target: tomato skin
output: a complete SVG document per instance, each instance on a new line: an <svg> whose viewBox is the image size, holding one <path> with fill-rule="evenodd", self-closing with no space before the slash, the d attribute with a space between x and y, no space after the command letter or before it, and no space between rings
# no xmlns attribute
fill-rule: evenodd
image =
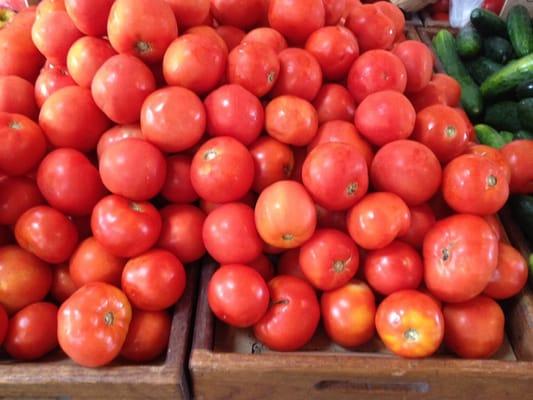
<svg viewBox="0 0 533 400"><path fill-rule="evenodd" d="M268 19L270 26L281 33L290 43L297 44L303 44L308 37L315 31L325 25L325 20L326 14L324 5L322 0L269 0Z"/></svg>
<svg viewBox="0 0 533 400"><path fill-rule="evenodd" d="M207 293L209 305L214 314L221 320L230 325L242 328L251 326L260 320L268 309L270 297L268 287L261 275L255 270L245 265L235 264L231 265L223 265L214 273L209 283Z"/></svg>
<svg viewBox="0 0 533 400"><path fill-rule="evenodd" d="M376 6L372 5L362 5L351 10L346 20L346 27L352 31L357 39L362 53L374 49L387 49L391 48L397 33L394 22L384 14L380 12Z"/></svg>
<svg viewBox="0 0 533 400"><path fill-rule="evenodd" d="M165 0L167 4L169 4L173 11L177 22L180 28L190 27L200 25L209 17L210 7L210 0Z"/></svg>
<svg viewBox="0 0 533 400"><path fill-rule="evenodd" d="M397 56L400 58L404 65L407 73L407 81L406 92L417 92L424 88L431 80L433 73L434 59L430 49L424 44L420 42L412 40L408 40L396 45L392 51Z"/></svg>
<svg viewBox="0 0 533 400"><path fill-rule="evenodd" d="M432 81L439 91L440 91L444 94L445 104L451 107L460 107L461 87L459 83L452 77L444 73L437 73L433 75Z"/></svg>
<svg viewBox="0 0 533 400"><path fill-rule="evenodd" d="M411 218L411 223L408 231L404 235L400 235L398 239L411 245L418 249L421 249L423 245L423 241L426 234L436 221L435 213L427 203L409 207Z"/></svg>
<svg viewBox="0 0 533 400"><path fill-rule="evenodd" d="M348 212L347 219L347 225L350 235L358 245L367 250L373 250L382 248L388 245L398 236L406 233L410 225L410 213L407 206L400 197L392 193L380 192L376 192L367 195Z"/></svg>
<svg viewBox="0 0 533 400"><path fill-rule="evenodd" d="M507 161L504 157L501 151L495 148L486 145L476 144L472 144L468 146L465 154L471 154L483 157L488 159L497 164L499 169L503 176L505 176L507 182L511 182L511 169Z"/></svg>
<svg viewBox="0 0 533 400"><path fill-rule="evenodd" d="M502 344L504 339L504 327L505 319L504 314L500 306L493 300L485 296L478 296L464 303L448 304L444 306L443 311L445 321L446 329L444 341L447 347L462 358L488 358L498 351ZM484 332L480 336L479 332Z"/></svg>
<svg viewBox="0 0 533 400"><path fill-rule="evenodd" d="M329 337L335 342L342 346L350 348L361 345L369 341L374 335L375 328L374 321L376 310L375 299L374 295L368 285L361 281L353 280L344 286L332 291L324 293L321 297L321 311L324 327Z"/></svg>
<svg viewBox="0 0 533 400"><path fill-rule="evenodd" d="M355 109L355 102L349 91L344 86L337 84L324 84L313 101L313 105L317 111L318 115L318 120L320 124L331 121L340 120L350 122L354 121Z"/></svg>
<svg viewBox="0 0 533 400"><path fill-rule="evenodd" d="M4 179L0 180L0 225L13 225L24 212L31 208L44 203L45 201L34 181L26 177L7 177Z"/></svg>
<svg viewBox="0 0 533 400"><path fill-rule="evenodd" d="M317 214L317 226L320 228L327 228L336 229L345 232L347 231L346 224L346 217L347 213L344 211L332 211L322 207L316 204Z"/></svg>
<svg viewBox="0 0 533 400"><path fill-rule="evenodd" d="M466 214L458 214L439 221L431 228L425 237L423 247L425 284L431 293L440 300L450 302L462 302L473 298L484 290L497 266L498 260L498 240L497 236L487 222L480 217Z"/></svg>
<svg viewBox="0 0 533 400"><path fill-rule="evenodd" d="M405 18L403 13L399 7L387 1L378 1L373 3L377 10L389 18L393 23L395 27L396 33L395 41L397 42L405 30Z"/></svg>
<svg viewBox="0 0 533 400"><path fill-rule="evenodd" d="M409 140L398 140L385 145L375 154L370 172L372 183L376 190L392 192L398 195L410 206L419 205L431 199L438 190L442 180L442 169L438 159L429 148L420 143Z"/></svg>
<svg viewBox="0 0 533 400"><path fill-rule="evenodd" d="M283 35L276 30L272 28L268 27L260 27L252 30L247 33L241 42L242 44L246 43L257 42L265 44L271 47L275 52L277 54L288 47L288 45Z"/></svg>
<svg viewBox="0 0 533 400"><path fill-rule="evenodd" d="M63 87L76 85L75 81L71 77L66 67L57 66L47 62L45 66L41 69L40 73L35 82L35 91L34 95L36 100L37 105L40 109L45 101L55 92Z"/></svg>
<svg viewBox="0 0 533 400"><path fill-rule="evenodd" d="M8 317L7 313L3 307L4 306L0 306L0 346L3 343L7 333L8 327Z"/></svg>
<svg viewBox="0 0 533 400"><path fill-rule="evenodd" d="M95 282L84 286L76 291L72 296L63 303L58 312L58 340L63 351L78 364L87 367L98 367L109 363L118 355L126 338L132 315L131 306L125 294L114 286L105 283Z"/></svg>
<svg viewBox="0 0 533 400"><path fill-rule="evenodd" d="M499 15L502 9L504 2L504 0L484 0L483 3L483 8L487 9Z"/></svg>
<svg viewBox="0 0 533 400"><path fill-rule="evenodd" d="M86 88L90 88L93 79L97 71L108 59L117 54L108 41L96 37L84 36L76 41L69 49L66 62L68 70L73 80L79 85Z"/></svg>
<svg viewBox="0 0 533 400"><path fill-rule="evenodd" d="M112 128L106 131L100 138L97 145L97 149L96 149L98 158L100 159L104 151L109 147L116 143L130 138L134 138L143 139L143 135L139 125L117 125Z"/></svg>
<svg viewBox="0 0 533 400"><path fill-rule="evenodd" d="M408 97L411 102L417 113L423 110L428 107L436 104L447 105L447 101L445 95L439 87L431 80L424 88L417 92L411 93L408 94Z"/></svg>
<svg viewBox="0 0 533 400"><path fill-rule="evenodd" d="M509 165L511 169L511 179L509 187L512 194L528 194L533 193L533 160L531 156L533 149L533 140L517 140L507 144L500 150Z"/></svg>
<svg viewBox="0 0 533 400"><path fill-rule="evenodd" d="M498 248L498 264L486 288L484 289L483 294L498 300L510 298L519 293L526 284L528 277L528 269L526 261L522 255L513 247L501 241Z"/></svg>
<svg viewBox="0 0 533 400"><path fill-rule="evenodd" d="M258 258L251 262L248 262L247 265L257 271L263 278L267 282L274 278L275 275L274 266L270 260L265 254L261 254Z"/></svg>
<svg viewBox="0 0 533 400"><path fill-rule="evenodd" d="M55 300L60 304L70 297L78 288L73 282L69 272L69 268L68 264L61 264L55 266L52 271L52 284L50 289L50 293Z"/></svg>
<svg viewBox="0 0 533 400"><path fill-rule="evenodd" d="M108 59L98 70L94 76L91 86L91 91L95 102L102 111L113 121L118 124L131 124L139 121L140 112L144 101L148 95L156 89L156 84L154 76L150 69L141 61L133 56L125 54L119 54Z"/></svg>
<svg viewBox="0 0 533 400"><path fill-rule="evenodd" d="M376 315L376 327L379 335L389 350L398 355L408 358L421 358L429 356L437 350L442 342L445 332L444 316L438 304L429 296L414 290L403 290L388 296L378 307Z"/></svg>
<svg viewBox="0 0 533 400"><path fill-rule="evenodd" d="M431 5L431 9L432 13L448 13L449 11L449 0L437 0L437 2Z"/></svg>
<svg viewBox="0 0 533 400"><path fill-rule="evenodd" d="M245 30L258 25L266 10L266 4L264 0L211 0L211 12L216 20L222 25L230 25Z"/></svg>
<svg viewBox="0 0 533 400"><path fill-rule="evenodd" d="M65 9L76 27L85 34L91 36L105 36L106 32L108 16L111 8L114 2L113 0L65 0Z"/></svg>
<svg viewBox="0 0 533 400"><path fill-rule="evenodd" d="M167 158L167 173L165 182L161 190L161 195L169 201L175 203L191 203L198 199L198 195L192 185L190 175L192 157L185 155L175 155Z"/></svg>
<svg viewBox="0 0 533 400"><path fill-rule="evenodd" d="M255 176L252 189L259 193L267 187L278 181L290 179L293 171L295 162L293 152L290 146L280 142L273 138L267 137L261 137L250 146L250 151L255 163Z"/></svg>
<svg viewBox="0 0 533 400"><path fill-rule="evenodd" d="M191 180L193 187L202 199L217 203L225 203L235 201L243 197L251 188L254 177L254 160L246 147L234 138L225 136L211 139L204 143L198 150L193 158L191 166Z"/></svg>
<svg viewBox="0 0 533 400"><path fill-rule="evenodd" d="M293 181L279 181L266 188L259 196L255 209L255 220L258 233L265 242L275 247L288 249L298 247L309 239L315 231L317 220L315 205L303 185Z"/></svg>
<svg viewBox="0 0 533 400"><path fill-rule="evenodd" d="M33 84L17 76L12 75L10 76L0 76L0 111L12 113L21 114L33 119L39 114L34 96L34 89Z"/></svg>

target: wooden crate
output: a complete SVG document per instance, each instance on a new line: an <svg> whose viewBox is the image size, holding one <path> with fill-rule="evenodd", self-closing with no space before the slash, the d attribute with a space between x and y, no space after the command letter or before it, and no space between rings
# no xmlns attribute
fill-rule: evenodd
<svg viewBox="0 0 533 400"><path fill-rule="evenodd" d="M199 273L198 265L193 265L187 268L187 286L186 291L174 310L168 351L164 357L150 364L142 365L128 364L118 361L109 366L96 369L84 368L77 365L59 351L38 362L23 363L0 359L0 399L48 399L118 400L122 399L143 400L153 399L160 400L190 399L186 363L188 359L192 324L192 318Z"/></svg>

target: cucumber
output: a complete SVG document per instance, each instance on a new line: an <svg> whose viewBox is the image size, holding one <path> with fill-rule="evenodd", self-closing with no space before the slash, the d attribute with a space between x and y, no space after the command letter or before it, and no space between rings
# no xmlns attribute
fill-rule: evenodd
<svg viewBox="0 0 533 400"><path fill-rule="evenodd" d="M474 80L480 85L490 76L501 69L504 66L495 62L488 58L484 57L480 57L476 59L465 63L467 69Z"/></svg>
<svg viewBox="0 0 533 400"><path fill-rule="evenodd" d="M471 22L478 32L485 36L493 35L497 35L501 37L507 37L507 27L505 23L499 16L492 12L481 8L476 8L471 12L470 19Z"/></svg>
<svg viewBox="0 0 533 400"><path fill-rule="evenodd" d="M502 130L514 132L520 130L521 126L518 115L518 103L511 101L503 101L491 105L486 108L484 118L485 123L498 130Z"/></svg>
<svg viewBox="0 0 533 400"><path fill-rule="evenodd" d="M472 26L468 25L459 32L456 37L456 41L457 51L460 57L466 59L470 59L475 57L479 55L481 51L482 47L482 40L481 36Z"/></svg>
<svg viewBox="0 0 533 400"><path fill-rule="evenodd" d="M521 82L533 80L533 53L517 60L513 61L505 66L499 71L489 77L481 86L481 93L486 98L492 98L515 89Z"/></svg>
<svg viewBox="0 0 533 400"><path fill-rule="evenodd" d="M510 201L512 211L516 221L522 229L530 241L533 241L533 196L522 195L518 195L512 197Z"/></svg>
<svg viewBox="0 0 533 400"><path fill-rule="evenodd" d="M520 57L522 57L533 53L533 28L529 16L527 8L521 5L515 5L510 10L507 19L507 31L513 47L516 53Z"/></svg>
<svg viewBox="0 0 533 400"><path fill-rule="evenodd" d="M483 52L484 56L490 59L495 62L502 64L506 64L507 62L515 57L514 51L512 46L510 42L503 38L496 36L492 36L485 39L483 43Z"/></svg>
<svg viewBox="0 0 533 400"><path fill-rule="evenodd" d="M528 130L533 130L533 97L531 98L522 99L518 104L517 110L518 112L518 117L522 128Z"/></svg>
<svg viewBox="0 0 533 400"><path fill-rule="evenodd" d="M533 133L529 131L525 130L520 130L514 133L514 139L512 140L533 140Z"/></svg>
<svg viewBox="0 0 533 400"><path fill-rule="evenodd" d="M475 118L481 114L483 109L483 101L480 90L476 83L469 74L466 68L458 56L454 37L448 30L442 30L437 33L433 40L433 44L437 55L443 65L446 72L458 81L461 87L461 102L463 107L470 117Z"/></svg>
<svg viewBox="0 0 533 400"><path fill-rule="evenodd" d="M500 148L504 146L504 145L508 143L497 131L488 125L484 124L479 124L475 126L475 130L478 141L482 144L490 146L496 148Z"/></svg>
<svg viewBox="0 0 533 400"><path fill-rule="evenodd" d="M500 136L502 137L506 144L514 140L514 136L513 133L508 131L503 130L499 132Z"/></svg>
<svg viewBox="0 0 533 400"><path fill-rule="evenodd" d="M533 80L529 81L527 81L522 83L518 85L515 91L516 98L519 100L526 98L528 98L533 97Z"/></svg>

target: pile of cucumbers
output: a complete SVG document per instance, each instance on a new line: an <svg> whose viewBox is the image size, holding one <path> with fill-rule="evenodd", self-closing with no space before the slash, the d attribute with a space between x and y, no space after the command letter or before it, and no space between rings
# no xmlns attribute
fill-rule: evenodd
<svg viewBox="0 0 533 400"><path fill-rule="evenodd" d="M474 9L471 15L471 24L461 30L455 38L448 30L442 30L433 38L433 45L439 59L446 72L460 83L462 90L461 102L465 110L476 124L476 133L480 142L495 147L501 147L513 139L533 139L533 26L528 11L524 6L516 5L510 11L506 21L490 11L483 9Z"/></svg>

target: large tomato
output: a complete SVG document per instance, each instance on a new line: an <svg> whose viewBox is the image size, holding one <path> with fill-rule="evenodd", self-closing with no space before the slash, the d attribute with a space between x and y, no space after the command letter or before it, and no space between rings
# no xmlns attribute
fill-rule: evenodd
<svg viewBox="0 0 533 400"><path fill-rule="evenodd" d="M507 182L511 182L511 168L507 161L504 157L501 151L495 148L486 145L476 144L475 143L469 145L467 149L466 154L472 154L480 156L488 159L492 161L497 164L500 171L506 178Z"/></svg>
<svg viewBox="0 0 533 400"><path fill-rule="evenodd" d="M24 115L34 120L38 113L37 105L34 95L34 89L33 84L17 76L0 76L0 111Z"/></svg>
<svg viewBox="0 0 533 400"><path fill-rule="evenodd" d="M270 260L265 254L261 254L258 258L251 262L247 263L247 266L257 271L263 278L267 282L271 280L275 275L274 265Z"/></svg>
<svg viewBox="0 0 533 400"><path fill-rule="evenodd" d="M347 231L346 226L346 218L347 212L343 211L333 211L329 210L317 205L317 226L321 228L327 228L336 229L345 232Z"/></svg>
<svg viewBox="0 0 533 400"><path fill-rule="evenodd" d="M273 138L267 136L261 137L250 146L250 151L255 163L255 176L253 184L253 189L259 193L267 187L276 182L282 180L290 179L294 168L295 161L293 152L291 147Z"/></svg>
<svg viewBox="0 0 533 400"><path fill-rule="evenodd" d="M173 11L176 19L180 28L185 28L200 25L208 19L210 11L210 0L165 0L167 4L169 4Z"/></svg>
<svg viewBox="0 0 533 400"><path fill-rule="evenodd" d="M55 265L53 269L52 284L50 289L50 293L53 298L60 304L70 297L78 288L73 282L69 272L69 268L68 264Z"/></svg>
<svg viewBox="0 0 533 400"><path fill-rule="evenodd" d="M357 38L360 48L363 52L374 49L391 49L397 34L395 23L387 16L381 12L378 7L371 5L363 5L352 9L346 20L346 27L352 31Z"/></svg>
<svg viewBox="0 0 533 400"><path fill-rule="evenodd" d="M390 18L394 24L396 31L395 43L396 41L397 43L404 33L405 29L405 17L401 9L397 6L388 1L378 1L373 3L376 8L383 14Z"/></svg>
<svg viewBox="0 0 533 400"><path fill-rule="evenodd" d="M506 145L500 150L507 162L511 168L510 192L514 194L528 194L533 193L533 157L530 156L533 154L533 140L516 140Z"/></svg>
<svg viewBox="0 0 533 400"><path fill-rule="evenodd" d="M408 94L408 97L416 111L419 112L427 107L431 106L436 104L447 105L447 101L445 95L441 89L431 80L424 88L417 92L411 93Z"/></svg>
<svg viewBox="0 0 533 400"><path fill-rule="evenodd" d="M97 282L88 284L82 287L63 303L59 310L57 327L59 344L64 352L78 364L88 367L95 367L104 365L112 361L119 353L125 341L130 323L132 314L131 306L125 294L117 288L109 284Z"/></svg>
<svg viewBox="0 0 533 400"><path fill-rule="evenodd" d="M439 221L432 227L425 237L423 247L425 284L432 294L439 299L448 302L460 302L469 300L481 293L487 285L498 263L498 237L487 222L480 217L466 214L459 214Z"/></svg>
<svg viewBox="0 0 533 400"><path fill-rule="evenodd" d="M35 82L35 97L38 108L41 108L44 103L53 93L62 88L68 86L74 86L76 83L70 75L66 67L58 66L47 62L41 71Z"/></svg>
<svg viewBox="0 0 533 400"><path fill-rule="evenodd" d="M105 150L109 147L116 143L130 138L134 138L143 139L144 137L139 125L135 124L131 125L117 125L105 132L100 138L97 145L97 155L99 159Z"/></svg>
<svg viewBox="0 0 533 400"><path fill-rule="evenodd" d="M84 36L75 42L70 48L67 55L67 63L68 71L75 82L82 87L90 88L93 78L100 67L110 58L117 54L111 46L108 41L96 37Z"/></svg>
<svg viewBox="0 0 533 400"><path fill-rule="evenodd" d="M411 218L411 223L408 231L404 234L398 237L401 241L405 242L419 249L422 249L424 237L431 227L435 224L436 220L435 212L432 209L427 203L421 204L421 205L409 207Z"/></svg>
<svg viewBox="0 0 533 400"><path fill-rule="evenodd" d="M500 241L498 249L498 264L488 284L483 293L492 298L499 300L509 298L519 293L527 282L528 274L528 268L527 263L523 256L514 247Z"/></svg>
<svg viewBox="0 0 533 400"><path fill-rule="evenodd" d="M265 0L211 0L211 12L214 18L222 25L229 25L244 29L248 29L257 25L260 23L266 11L266 4Z"/></svg>
<svg viewBox="0 0 533 400"><path fill-rule="evenodd" d="M450 76L444 73L437 73L433 75L432 82L440 93L444 94L445 104L451 107L458 107L460 102L461 94L462 89L460 85L457 80Z"/></svg>
<svg viewBox="0 0 533 400"><path fill-rule="evenodd" d="M190 33L205 36L215 40L223 51L227 55L229 51L225 41L224 40L211 25L211 21L205 22L210 24L208 25L201 25L192 27L188 29L185 33L186 34Z"/></svg>
<svg viewBox="0 0 533 400"><path fill-rule="evenodd" d="M340 120L349 122L353 122L355 113L355 101L349 91L344 86L337 84L324 84L313 101L313 105L316 109L318 114L318 120L320 124L331 121Z"/></svg>
<svg viewBox="0 0 533 400"><path fill-rule="evenodd" d="M424 44L418 41L412 40L408 40L396 45L392 51L404 64L407 74L407 81L406 92L416 92L421 90L430 82L433 73L434 59L431 50Z"/></svg>
<svg viewBox="0 0 533 400"><path fill-rule="evenodd" d="M190 175L192 157L185 155L175 155L167 158L167 170L166 179L161 191L161 195L169 201L175 203L188 203L193 202L198 199L198 195L192 185Z"/></svg>
<svg viewBox="0 0 533 400"><path fill-rule="evenodd" d="M315 31L325 25L325 20L326 14L323 0L269 0L268 19L270 26L278 31L293 44L303 44L308 37Z"/></svg>
<svg viewBox="0 0 533 400"><path fill-rule="evenodd" d="M115 0L65 0L65 7L68 14L77 28L86 35L95 36L105 36L107 27L107 22L110 10Z"/></svg>
<svg viewBox="0 0 533 400"><path fill-rule="evenodd" d="M242 40L241 43L249 43L256 42L265 44L271 47L275 52L277 54L288 47L287 43L283 35L276 30L269 27L260 27L250 31L246 35Z"/></svg>
<svg viewBox="0 0 533 400"><path fill-rule="evenodd" d="M24 212L31 208L39 205L45 202L34 180L26 177L7 177L0 180L0 225L13 225Z"/></svg>
<svg viewBox="0 0 533 400"><path fill-rule="evenodd" d="M501 11L504 4L504 0L484 0L483 3L483 8L487 9L495 13L496 14L500 14Z"/></svg>

